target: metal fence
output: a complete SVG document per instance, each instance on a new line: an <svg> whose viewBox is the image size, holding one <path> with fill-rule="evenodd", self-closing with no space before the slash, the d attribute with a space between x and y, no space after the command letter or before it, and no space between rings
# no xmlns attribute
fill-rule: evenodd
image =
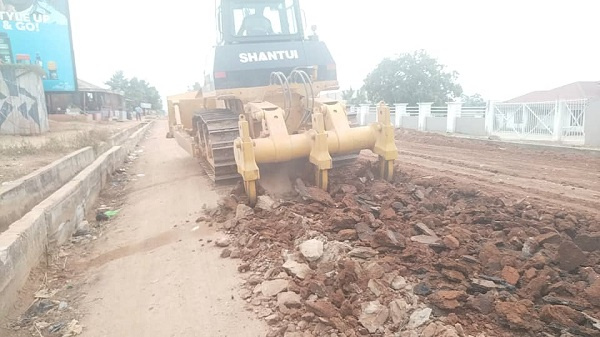
<svg viewBox="0 0 600 337"><path fill-rule="evenodd" d="M486 106L482 106L478 107L462 107L461 110L461 116L464 117L481 118L485 118L485 115L487 108Z"/></svg>
<svg viewBox="0 0 600 337"><path fill-rule="evenodd" d="M585 115L587 104L587 100L571 100L569 101L561 101L530 103L499 103L494 106L494 119L493 132L498 135L512 138L538 140L556 140L564 138L567 140L584 140L584 131Z"/></svg>

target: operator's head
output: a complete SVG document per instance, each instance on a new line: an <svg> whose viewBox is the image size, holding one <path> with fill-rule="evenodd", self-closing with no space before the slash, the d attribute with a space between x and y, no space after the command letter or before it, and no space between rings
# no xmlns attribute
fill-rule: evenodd
<svg viewBox="0 0 600 337"><path fill-rule="evenodd" d="M8 5L12 5L17 11L21 11L26 9L33 5L33 3L37 1L38 0L5 0L4 3Z"/></svg>
<svg viewBox="0 0 600 337"><path fill-rule="evenodd" d="M255 15L264 15L264 10L265 12L266 6L264 5L259 5L255 7Z"/></svg>

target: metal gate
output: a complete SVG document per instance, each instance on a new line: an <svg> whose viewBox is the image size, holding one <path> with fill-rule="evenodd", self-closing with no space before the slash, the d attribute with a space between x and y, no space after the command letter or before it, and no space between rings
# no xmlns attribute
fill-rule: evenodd
<svg viewBox="0 0 600 337"><path fill-rule="evenodd" d="M496 103L494 107L494 118L493 133L498 136L505 138L509 138L523 140L559 140L580 141L584 141L584 129L585 113L587 105L587 100L572 100L568 101L561 101L530 103Z"/></svg>

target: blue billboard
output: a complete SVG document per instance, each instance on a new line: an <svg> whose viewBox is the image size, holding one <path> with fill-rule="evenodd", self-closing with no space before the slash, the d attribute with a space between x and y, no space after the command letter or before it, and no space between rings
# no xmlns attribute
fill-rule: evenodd
<svg viewBox="0 0 600 337"><path fill-rule="evenodd" d="M43 81L45 92L77 91L77 85L71 35L68 5L68 0L0 0L0 64L17 64L38 65L44 69Z"/></svg>

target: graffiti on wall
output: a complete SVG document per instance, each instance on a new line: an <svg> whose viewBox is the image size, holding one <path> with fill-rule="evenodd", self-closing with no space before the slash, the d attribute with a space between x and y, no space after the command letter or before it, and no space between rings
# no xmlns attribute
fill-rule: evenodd
<svg viewBox="0 0 600 337"><path fill-rule="evenodd" d="M48 123L42 83L40 78L37 74L11 68L4 68L0 70L1 75L0 86L0 134L37 134L42 133L48 130Z"/></svg>

